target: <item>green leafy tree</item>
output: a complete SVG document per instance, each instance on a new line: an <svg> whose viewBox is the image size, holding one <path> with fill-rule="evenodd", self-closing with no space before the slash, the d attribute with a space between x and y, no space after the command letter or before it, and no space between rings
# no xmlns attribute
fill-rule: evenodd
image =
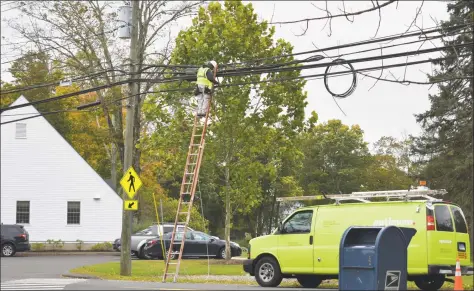
<svg viewBox="0 0 474 291"><path fill-rule="evenodd" d="M301 183L307 195L314 195L323 191L330 193L348 193L359 190L362 180L364 169L370 162L367 144L363 139L363 132L359 126L355 125L351 127L345 125L339 120L329 120L327 123L317 124L302 135L301 147L305 157L304 164L301 175Z"/></svg>
<svg viewBox="0 0 474 291"><path fill-rule="evenodd" d="M53 67L58 64L53 61L47 53L41 51L37 52L33 51L29 51L23 55L12 63L11 67L8 69L14 79L13 83L2 85L2 91L4 91L22 88L59 81L63 75L62 71ZM7 94L2 93L2 108L9 105L22 95L30 102L46 99L54 95L55 86L41 87L25 91ZM44 116L63 136L68 130L67 113L52 114ZM66 106L66 102L48 102L50 103L38 104L35 108L40 112L49 112L53 111L64 110ZM50 68L50 63L52 64Z"/></svg>
<svg viewBox="0 0 474 291"><path fill-rule="evenodd" d="M212 111L212 119L208 129L205 152L200 180L208 196L223 199L225 210L225 233L227 258L230 257L229 241L233 215L249 213L264 198L260 180L267 165L257 158L273 148L269 141L268 128L276 128L277 124L282 135L290 136L303 126L306 93L301 92L305 82L301 80L257 84L260 81L299 76L300 72L295 70L290 72L261 75L249 75L229 77L221 81L222 86L215 94ZM210 60L216 60L219 64L244 61L257 58L266 58L284 55L292 53L292 46L283 40L278 40L274 43L274 28L269 28L266 22L259 23L251 4L245 5L240 1L228 1L223 4L215 2L210 3L207 8L201 8L189 29L180 32L176 40L176 47L172 54L172 64L202 64ZM190 98L189 94L172 93L156 97L171 103L176 108L184 107L175 100L184 100ZM180 144L181 155L179 164L183 167L188 143ZM290 62L293 57L282 57L279 62ZM189 139L190 135L188 129L181 132ZM160 88L176 88L178 85L167 85ZM183 119L189 124L190 120L189 115ZM181 182L181 177L176 180Z"/></svg>
<svg viewBox="0 0 474 291"><path fill-rule="evenodd" d="M362 180L361 189L363 191L399 190L407 190L413 183L412 179L403 171L399 167L396 157L389 155L374 155L369 158L369 165L365 169L365 173Z"/></svg>
<svg viewBox="0 0 474 291"><path fill-rule="evenodd" d="M424 165L423 178L427 180L431 188L445 188L448 192L448 199L457 203L462 207L467 217L471 235L473 237L472 217L473 209L473 115L473 78L472 45L459 48L449 48L444 51L446 57L452 57L444 61L438 62L439 68L430 79L434 81L439 80L448 80L439 84L437 93L429 96L431 103L430 109L421 114L417 115L417 120L423 127L424 131L422 136L418 138L414 147L415 152L424 156ZM440 25L448 32L452 31L451 26L472 23L474 16L473 10L474 6L473 1L458 1L447 4L447 10L450 14L450 19ZM469 25L449 40L443 40L445 46L472 42L473 28Z"/></svg>
<svg viewBox="0 0 474 291"><path fill-rule="evenodd" d="M414 143L415 138L412 136L402 139L397 139L393 137L389 136L382 136L374 145L374 150L376 154L381 155L385 155L394 156L397 166L408 175L413 178L417 177L420 171L417 165L421 158L419 155L413 153L411 149Z"/></svg>

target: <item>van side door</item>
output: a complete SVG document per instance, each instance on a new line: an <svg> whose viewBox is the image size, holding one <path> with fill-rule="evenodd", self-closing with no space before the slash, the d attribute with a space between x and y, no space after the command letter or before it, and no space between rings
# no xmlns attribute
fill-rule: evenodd
<svg viewBox="0 0 474 291"><path fill-rule="evenodd" d="M283 223L278 236L278 259L282 273L290 273L301 274L305 273L310 274L313 272L313 222L314 210L302 210L294 213Z"/></svg>

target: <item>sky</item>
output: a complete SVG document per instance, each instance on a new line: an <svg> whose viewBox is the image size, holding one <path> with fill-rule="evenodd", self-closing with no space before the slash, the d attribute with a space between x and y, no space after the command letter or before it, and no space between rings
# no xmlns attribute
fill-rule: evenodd
<svg viewBox="0 0 474 291"><path fill-rule="evenodd" d="M306 115L316 110L320 123L332 119L340 119L344 124L351 125L357 124L363 129L366 142L373 143L383 136L393 136L397 138L403 138L410 134L418 136L421 127L417 123L414 115L429 109L430 105L428 95L437 92L436 86L422 85L405 85L380 81L374 85L374 80L359 75L357 88L351 95L343 99L334 99L326 89L322 79L308 81L305 89L308 93ZM310 21L305 36L296 36L305 29L306 23L283 25L276 25L276 38L282 38L291 43L295 52L300 52L342 44L368 40L375 36L379 20L378 11L373 11L355 17L351 24L345 17L334 19L331 24L332 33L329 37L329 24L325 27L326 20ZM252 4L260 20L286 21L325 16L325 12L315 7L324 8L326 1L243 1ZM394 3L381 9L381 19L377 37L381 37L405 32L413 21L422 1L399 1L398 6ZM447 12L446 2L436 1L425 1L416 20L417 25L426 29L436 26L436 21L447 20L449 16ZM427 81L426 73L431 73L435 67L428 63L414 66L390 69L383 72L383 78L393 78L392 74L398 78L405 76L407 80ZM349 59L401 52L418 49L421 43L344 56ZM328 84L331 90L340 93L348 89L352 81L351 76L343 76L329 79ZM15 39L13 31L7 27L4 19L19 14L15 9L2 13L2 38ZM372 7L371 1L345 1L346 11L359 11ZM331 57L343 53L352 53L371 48L378 48L380 44L375 44L327 52ZM18 52L9 50L10 47L2 44L2 63L18 56ZM339 14L343 1L328 1L328 8L333 14ZM413 61L441 57L439 52L409 57L408 61ZM353 64L355 69L382 65L381 60L370 62ZM175 27L173 34L176 35L179 29L184 29L190 25L190 19L182 19ZM11 75L6 72L9 64L1 64L1 80L12 81ZM406 57L383 60L385 65L407 62ZM326 68L302 71L303 75L323 73ZM415 37L381 44L391 45L405 41L413 41ZM441 44L426 42L421 49L432 48ZM1 12L6 11L12 4L2 1ZM379 76L380 71L369 73L373 76ZM331 71L340 71L342 68L335 68ZM387 1L378 1L381 5ZM327 58L324 62L331 61Z"/></svg>

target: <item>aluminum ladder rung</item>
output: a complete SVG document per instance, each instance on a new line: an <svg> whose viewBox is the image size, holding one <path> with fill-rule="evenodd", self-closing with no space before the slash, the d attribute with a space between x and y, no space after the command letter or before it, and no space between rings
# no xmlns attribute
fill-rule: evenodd
<svg viewBox="0 0 474 291"><path fill-rule="evenodd" d="M188 214L188 211L184 212L179 212L179 214Z"/></svg>

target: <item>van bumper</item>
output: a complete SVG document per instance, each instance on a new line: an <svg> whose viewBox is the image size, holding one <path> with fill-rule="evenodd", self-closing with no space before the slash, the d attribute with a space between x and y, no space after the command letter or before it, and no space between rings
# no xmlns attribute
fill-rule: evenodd
<svg viewBox="0 0 474 291"><path fill-rule="evenodd" d="M456 265L429 265L428 268L428 274L441 274L449 276L453 276L455 275ZM461 266L461 274L464 275L472 275L474 274L472 266Z"/></svg>
<svg viewBox="0 0 474 291"><path fill-rule="evenodd" d="M252 276L254 276L254 270L253 259L247 259L243 261L243 270L247 273L248 273Z"/></svg>

